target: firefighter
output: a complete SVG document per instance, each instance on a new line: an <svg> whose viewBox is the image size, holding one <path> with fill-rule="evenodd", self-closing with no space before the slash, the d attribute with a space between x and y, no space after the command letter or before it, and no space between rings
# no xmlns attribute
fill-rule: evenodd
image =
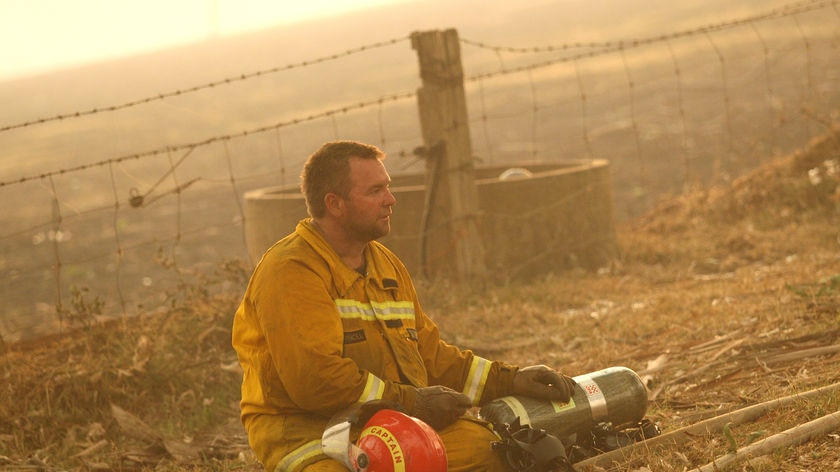
<svg viewBox="0 0 840 472"><path fill-rule="evenodd" d="M257 264L233 321L232 342L243 370L241 416L252 448L267 471L346 471L346 466L324 454L320 439L332 415L353 405L378 400L394 403L399 410L435 428L445 447L449 471L501 471L505 468L490 444L499 438L488 424L465 413L469 409L506 395L521 395L567 403L575 381L544 365L520 367L486 359L442 341L437 326L422 309L411 278L402 262L377 240L390 232L390 218L396 201L389 187L390 178L383 163L385 155L378 147L353 141L329 141L309 157L303 169L301 187L310 217L299 222L293 232L273 245Z"/></svg>

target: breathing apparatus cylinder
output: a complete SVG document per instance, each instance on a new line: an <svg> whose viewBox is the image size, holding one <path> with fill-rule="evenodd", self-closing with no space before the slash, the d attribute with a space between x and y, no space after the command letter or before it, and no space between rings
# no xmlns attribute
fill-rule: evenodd
<svg viewBox="0 0 840 472"><path fill-rule="evenodd" d="M645 385L636 373L629 368L617 366L574 377L576 384L572 398L566 404L520 396L508 396L491 401L480 409L480 416L494 424L512 424L518 416L520 424L543 430L559 438L564 438L576 433L584 434L592 431L595 426L604 423L609 423L617 430L637 423L642 420L646 412L648 397Z"/></svg>

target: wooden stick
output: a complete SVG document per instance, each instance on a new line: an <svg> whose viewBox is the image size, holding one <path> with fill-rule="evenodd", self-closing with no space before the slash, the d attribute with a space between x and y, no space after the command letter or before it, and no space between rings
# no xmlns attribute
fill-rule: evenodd
<svg viewBox="0 0 840 472"><path fill-rule="evenodd" d="M701 352L707 350L712 349L716 346L732 338L741 333L736 331L722 336L717 336L713 339L700 344L689 347L688 351L695 352Z"/></svg>
<svg viewBox="0 0 840 472"><path fill-rule="evenodd" d="M752 457L762 456L771 453L778 448L798 445L806 442L816 437L822 436L840 428L840 410L812 421L794 427L742 448L733 453L726 454L697 469L698 472L715 472L723 469L728 466Z"/></svg>
<svg viewBox="0 0 840 472"><path fill-rule="evenodd" d="M840 352L840 344L835 344L833 345L823 346L819 347L804 349L787 353L773 355L765 359L764 362L768 364L772 363L785 362L796 360L807 357L812 357L832 354Z"/></svg>
<svg viewBox="0 0 840 472"><path fill-rule="evenodd" d="M827 386L750 406L705 420L653 438L642 441L580 461L574 465L575 470L584 471L593 466L607 467L620 462L631 456L631 454L642 448L646 449L665 444L678 445L682 444L697 436L706 436L719 431L728 423L735 425L755 420L773 409L798 401L802 401L840 389L840 382Z"/></svg>
<svg viewBox="0 0 840 472"><path fill-rule="evenodd" d="M82 458L89 455L98 450L108 445L108 439L103 439L88 447L82 451L78 453L73 455L72 458Z"/></svg>

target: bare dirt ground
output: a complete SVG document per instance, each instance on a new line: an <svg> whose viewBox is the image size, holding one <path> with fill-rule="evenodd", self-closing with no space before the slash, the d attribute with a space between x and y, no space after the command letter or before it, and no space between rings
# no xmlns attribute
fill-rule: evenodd
<svg viewBox="0 0 840 472"><path fill-rule="evenodd" d="M545 362L572 376L622 364L640 373L650 391L647 415L667 434L738 409L840 383L840 139L837 133L815 140L809 147L766 165L726 188L691 192L661 202L654 211L617 229L621 256L599 272L571 271L479 290L440 284L419 286L426 310L437 320L446 339L483 356L523 365ZM243 264L225 263L212 273L183 273L181 290L168 295L167 308L150 317L83 325L79 332L1 347L0 469L18 470L258 470L237 420L238 376L229 342L230 319L248 274ZM840 396L835 389L776 407L749 421L728 421L718 429L683 436L684 442L637 448L613 464L613 470L634 471L696 470L728 453L749 453L725 471L840 471L840 431L836 426L804 436L799 445L769 447L766 452L748 452L777 434L840 410ZM74 305L76 319L85 320L97 298L80 293Z"/></svg>

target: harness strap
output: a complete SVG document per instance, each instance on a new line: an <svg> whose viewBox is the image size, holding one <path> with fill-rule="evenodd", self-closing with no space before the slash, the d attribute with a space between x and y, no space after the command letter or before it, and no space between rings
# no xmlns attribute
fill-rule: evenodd
<svg viewBox="0 0 840 472"><path fill-rule="evenodd" d="M511 426L505 423L500 434L502 440L493 444L493 448L500 452L503 461L508 469L513 472L575 472L566 454L565 447L561 440L541 429L534 429L527 425L520 425L518 417Z"/></svg>

